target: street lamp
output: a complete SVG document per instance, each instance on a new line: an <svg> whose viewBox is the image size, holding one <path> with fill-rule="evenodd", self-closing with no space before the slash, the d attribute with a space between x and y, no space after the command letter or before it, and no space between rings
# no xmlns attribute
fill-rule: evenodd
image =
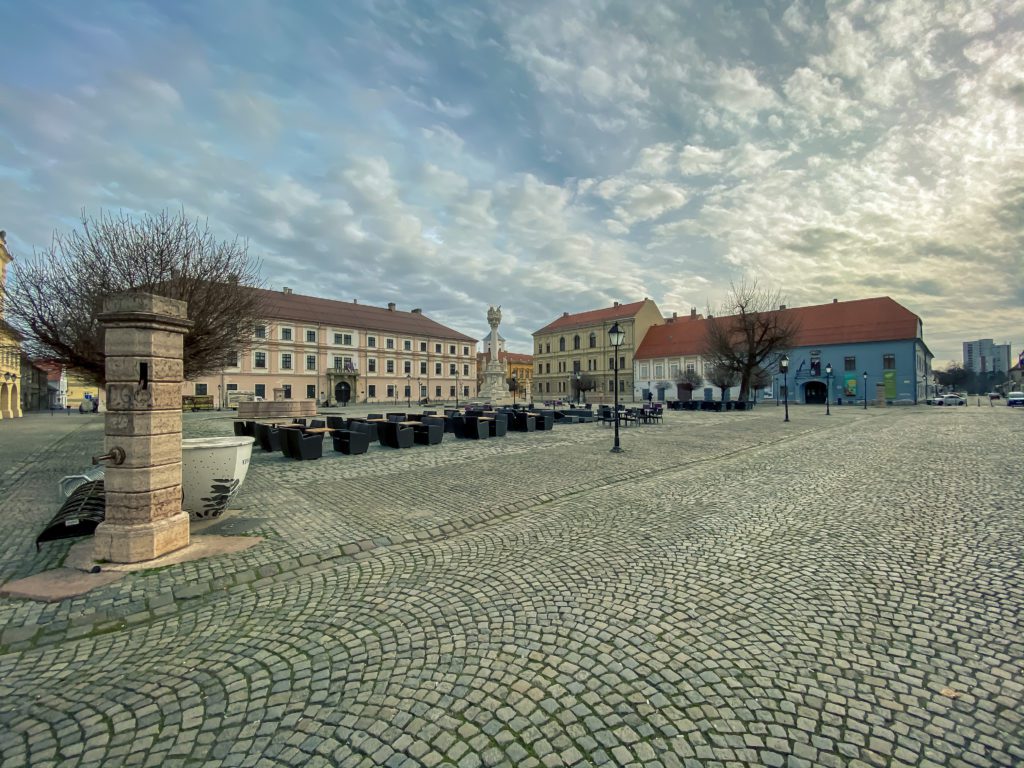
<svg viewBox="0 0 1024 768"><path fill-rule="evenodd" d="M830 415L830 386L833 369L830 362L826 366L826 415Z"/></svg>
<svg viewBox="0 0 1024 768"><path fill-rule="evenodd" d="M867 371L863 371L863 376L864 394L863 392L864 400L864 410L867 410L867 387L868 375Z"/></svg>
<svg viewBox="0 0 1024 768"><path fill-rule="evenodd" d="M608 331L609 341L614 350L615 355L613 362L614 382L613 386L614 392L614 444L611 452L619 453L622 452L619 440L618 384L618 348L623 343L625 334L620 328L616 321Z"/></svg>
<svg viewBox="0 0 1024 768"><path fill-rule="evenodd" d="M515 374L511 378L511 386L513 398L513 408L516 409L516 400L517 382L517 378Z"/></svg>
<svg viewBox="0 0 1024 768"><path fill-rule="evenodd" d="M580 398L581 372L577 371L575 374L577 402L579 402Z"/></svg>
<svg viewBox="0 0 1024 768"><path fill-rule="evenodd" d="M789 422L788 407L788 376L789 360L788 356L783 355L779 362L779 371L784 375L784 384L783 388L784 396L785 415L784 422Z"/></svg>
<svg viewBox="0 0 1024 768"><path fill-rule="evenodd" d="M407 382L406 386L407 400L407 408L411 408L411 373L407 373Z"/></svg>
<svg viewBox="0 0 1024 768"><path fill-rule="evenodd" d="M455 407L458 408L459 406L458 400L459 388L459 381L458 368L456 365L455 370L456 390Z"/></svg>

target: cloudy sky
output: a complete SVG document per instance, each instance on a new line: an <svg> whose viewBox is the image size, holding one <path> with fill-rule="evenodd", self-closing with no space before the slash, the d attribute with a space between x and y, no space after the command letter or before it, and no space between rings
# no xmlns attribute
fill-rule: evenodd
<svg viewBox="0 0 1024 768"><path fill-rule="evenodd" d="M784 292L792 306L889 294L921 316L937 364L961 357L960 341L984 337L1024 345L1024 0L771 1L390 2L373 0L336 2L52 2L0 3L3 54L0 63L0 221L17 256L48 244L53 230L74 227L82 210L155 211L168 206L207 217L219 234L244 236L263 262L267 285L315 295L415 308L474 336L485 334L487 304L503 305L503 334L515 351L530 351L530 333L562 313L652 297L665 314L720 306L731 283L747 275Z"/></svg>

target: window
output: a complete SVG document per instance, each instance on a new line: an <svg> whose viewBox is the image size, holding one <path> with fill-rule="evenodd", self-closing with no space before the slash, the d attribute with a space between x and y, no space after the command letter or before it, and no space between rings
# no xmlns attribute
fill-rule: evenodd
<svg viewBox="0 0 1024 768"><path fill-rule="evenodd" d="M625 386L625 381L620 379L619 384L619 391L620 393L624 392Z"/></svg>
<svg viewBox="0 0 1024 768"><path fill-rule="evenodd" d="M464 386L463 389L463 394L464 396L468 396L469 394L469 388L468 386Z"/></svg>
<svg viewBox="0 0 1024 768"><path fill-rule="evenodd" d="M254 352L254 368L262 369L266 369L267 366L266 361L266 352Z"/></svg>
<svg viewBox="0 0 1024 768"><path fill-rule="evenodd" d="M316 343L317 339L317 332L314 330L307 329L305 335L307 343Z"/></svg>
<svg viewBox="0 0 1024 768"><path fill-rule="evenodd" d="M456 354L456 345L452 344L453 345L449 345L449 354L454 355Z"/></svg>
<svg viewBox="0 0 1024 768"><path fill-rule="evenodd" d="M545 382L545 391L548 393L550 393L550 382Z"/></svg>
<svg viewBox="0 0 1024 768"><path fill-rule="evenodd" d="M343 344L343 334L338 333L334 333L333 336L335 345L339 345Z"/></svg>
<svg viewBox="0 0 1024 768"><path fill-rule="evenodd" d="M670 364L670 376L674 381L678 377L679 371L679 365L676 361Z"/></svg>
<svg viewBox="0 0 1024 768"><path fill-rule="evenodd" d="M437 354L441 354L442 352L442 346L440 343L436 343L435 346L435 353Z"/></svg>
<svg viewBox="0 0 1024 768"><path fill-rule="evenodd" d="M286 341L291 341L293 329L291 328L281 328L280 332L281 336L281 340Z"/></svg>
<svg viewBox="0 0 1024 768"><path fill-rule="evenodd" d="M595 332L591 332L589 336L589 348L595 348L597 344L597 338Z"/></svg>
<svg viewBox="0 0 1024 768"><path fill-rule="evenodd" d="M609 357L609 364L608 366L609 370L614 370L615 366L615 362L614 357Z"/></svg>
<svg viewBox="0 0 1024 768"><path fill-rule="evenodd" d="M537 355L542 354L543 350L543 345L539 341L537 344Z"/></svg>
<svg viewBox="0 0 1024 768"><path fill-rule="evenodd" d="M581 361L579 360L574 360L573 363L573 372L580 372L581 370Z"/></svg>
<svg viewBox="0 0 1024 768"><path fill-rule="evenodd" d="M195 383L195 389L194 394L197 396L203 396L207 395L207 384L203 383Z"/></svg>
<svg viewBox="0 0 1024 768"><path fill-rule="evenodd" d="M821 377L821 363L820 358L816 357L812 357L810 361L810 375L816 377Z"/></svg>
<svg viewBox="0 0 1024 768"><path fill-rule="evenodd" d="M307 355L306 358L306 365L305 363L306 370L315 371L317 367L317 362L316 355Z"/></svg>
<svg viewBox="0 0 1024 768"><path fill-rule="evenodd" d="M226 390L229 391L237 391L238 389L238 384L236 383L230 383L226 385Z"/></svg>
<svg viewBox="0 0 1024 768"><path fill-rule="evenodd" d="M654 366L654 377L660 380L664 378L664 365L659 363Z"/></svg>
<svg viewBox="0 0 1024 768"><path fill-rule="evenodd" d="M387 349L394 349L395 347L395 340L392 338L386 338L385 343Z"/></svg>
<svg viewBox="0 0 1024 768"><path fill-rule="evenodd" d="M625 357L621 355L619 365L619 369L621 370L625 369Z"/></svg>
<svg viewBox="0 0 1024 768"><path fill-rule="evenodd" d="M306 385L306 399L316 399L316 392L315 385Z"/></svg>
<svg viewBox="0 0 1024 768"><path fill-rule="evenodd" d="M574 335L573 342L573 350L577 350L581 348L581 341L579 335Z"/></svg>
<svg viewBox="0 0 1024 768"><path fill-rule="evenodd" d="M377 360L374 358L369 358L367 361L367 368L369 373L377 373Z"/></svg>
<svg viewBox="0 0 1024 768"><path fill-rule="evenodd" d="M435 366L435 375L441 375L442 373L442 363L436 361Z"/></svg>
<svg viewBox="0 0 1024 768"><path fill-rule="evenodd" d="M368 398L376 398L376 386L371 383L368 387L367 394Z"/></svg>
<svg viewBox="0 0 1024 768"><path fill-rule="evenodd" d="M354 371L353 358L349 356L344 356L342 359L342 366L344 370L349 371Z"/></svg>
<svg viewBox="0 0 1024 768"><path fill-rule="evenodd" d="M454 397L456 393L456 390L455 386L450 386L450 395L448 396Z"/></svg>
<svg viewBox="0 0 1024 768"><path fill-rule="evenodd" d="M285 399L290 401L292 393L291 390L291 385L283 385L282 387L284 400Z"/></svg>
<svg viewBox="0 0 1024 768"><path fill-rule="evenodd" d="M232 367L236 368L240 366L240 356L238 352L234 352L229 355L226 365L226 367Z"/></svg>
<svg viewBox="0 0 1024 768"><path fill-rule="evenodd" d="M389 399L395 397L395 385L387 385L387 390L386 394Z"/></svg>
<svg viewBox="0 0 1024 768"><path fill-rule="evenodd" d="M406 360L403 364L403 372L406 374L411 374L411 368L412 364L411 361Z"/></svg>
<svg viewBox="0 0 1024 768"><path fill-rule="evenodd" d="M412 349L412 344L411 340L404 340L403 345L403 349L406 351L411 351Z"/></svg>
<svg viewBox="0 0 1024 768"><path fill-rule="evenodd" d="M440 398L442 395L442 389L440 385L435 386L435 397Z"/></svg>
<svg viewBox="0 0 1024 768"><path fill-rule="evenodd" d="M469 365L464 363L463 368L463 375L468 377L469 373Z"/></svg>
<svg viewBox="0 0 1024 768"><path fill-rule="evenodd" d="M894 370L896 367L895 359L895 355L890 353L891 354L883 354L883 370Z"/></svg>
<svg viewBox="0 0 1024 768"><path fill-rule="evenodd" d="M550 342L547 342L545 345L545 351L546 353L550 353Z"/></svg>
<svg viewBox="0 0 1024 768"><path fill-rule="evenodd" d="M848 356L844 358L844 370L848 372L855 371L857 370L856 361L856 357L852 356Z"/></svg>
<svg viewBox="0 0 1024 768"><path fill-rule="evenodd" d="M411 386L407 384L407 385L404 386L404 395L407 399L411 397Z"/></svg>
<svg viewBox="0 0 1024 768"><path fill-rule="evenodd" d="M332 367L335 369L341 369L343 366L342 357L338 355L334 355L332 359Z"/></svg>
<svg viewBox="0 0 1024 768"><path fill-rule="evenodd" d="M463 350L462 353L465 357L469 355L469 347L467 346L463 346Z"/></svg>
<svg viewBox="0 0 1024 768"><path fill-rule="evenodd" d="M282 353L281 358L281 370L292 370L292 355L289 353Z"/></svg>
<svg viewBox="0 0 1024 768"><path fill-rule="evenodd" d="M254 334L256 338L266 338L266 325L256 325L254 329Z"/></svg>
<svg viewBox="0 0 1024 768"><path fill-rule="evenodd" d="M566 344L565 339L564 337L560 337L559 342L559 352L562 352L566 351Z"/></svg>
<svg viewBox="0 0 1024 768"><path fill-rule="evenodd" d="M457 371L456 364L454 363L450 363L449 366L449 375L453 376L456 375L456 369Z"/></svg>
<svg viewBox="0 0 1024 768"><path fill-rule="evenodd" d="M386 360L386 372L390 374L394 374L394 360Z"/></svg>
<svg viewBox="0 0 1024 768"><path fill-rule="evenodd" d="M540 376L543 372L543 365L542 363L538 363L538 367L537 372Z"/></svg>
<svg viewBox="0 0 1024 768"><path fill-rule="evenodd" d="M419 346L419 350L422 352L427 352L427 342L423 341L421 341Z"/></svg>
<svg viewBox="0 0 1024 768"><path fill-rule="evenodd" d="M422 360L419 364L419 371L420 375L427 375L427 362Z"/></svg>
<svg viewBox="0 0 1024 768"><path fill-rule="evenodd" d="M640 378L647 379L649 374L648 373L649 369L647 364L641 364L639 371Z"/></svg>
<svg viewBox="0 0 1024 768"><path fill-rule="evenodd" d="M256 384L254 387L254 394L256 397L265 398L266 396L266 388L265 384Z"/></svg>
<svg viewBox="0 0 1024 768"><path fill-rule="evenodd" d="M371 348L375 348L377 340L375 336L367 336L367 347Z"/></svg>
<svg viewBox="0 0 1024 768"><path fill-rule="evenodd" d="M550 374L550 362L549 362L545 364L546 372L548 374Z"/></svg>

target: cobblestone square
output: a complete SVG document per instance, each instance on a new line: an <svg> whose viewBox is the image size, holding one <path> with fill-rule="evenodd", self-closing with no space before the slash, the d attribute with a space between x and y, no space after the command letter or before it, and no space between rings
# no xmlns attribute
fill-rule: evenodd
<svg viewBox="0 0 1024 768"><path fill-rule="evenodd" d="M758 766L1012 766L1024 764L1024 475L1021 464L1024 410L999 407L928 408L792 407L789 424L773 404L759 404L751 413L668 412L664 424L622 429L623 455L611 455L612 430L589 423L483 441L446 440L439 446L341 456L327 449L320 461L294 462L255 451L247 482L227 515L203 532L265 537L249 551L133 574L81 597L50 604L0 598L0 763L4 766ZM34 545L34 538L58 507L56 479L83 469L102 446L102 416L32 416L4 424L0 583L61 566L71 542ZM231 434L230 413L186 414L185 436Z"/></svg>

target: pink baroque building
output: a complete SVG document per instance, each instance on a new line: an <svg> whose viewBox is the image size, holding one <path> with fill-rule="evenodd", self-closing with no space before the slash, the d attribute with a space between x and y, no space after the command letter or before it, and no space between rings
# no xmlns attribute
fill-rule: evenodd
<svg viewBox="0 0 1024 768"><path fill-rule="evenodd" d="M476 384L476 339L429 319L419 308L400 312L392 302L386 308L300 295L285 287L281 292L266 291L267 318L255 326L250 346L237 354L235 364L216 374L183 383L183 395L212 395L215 407L229 407L239 399L307 399L328 404L440 401L471 396Z"/></svg>

